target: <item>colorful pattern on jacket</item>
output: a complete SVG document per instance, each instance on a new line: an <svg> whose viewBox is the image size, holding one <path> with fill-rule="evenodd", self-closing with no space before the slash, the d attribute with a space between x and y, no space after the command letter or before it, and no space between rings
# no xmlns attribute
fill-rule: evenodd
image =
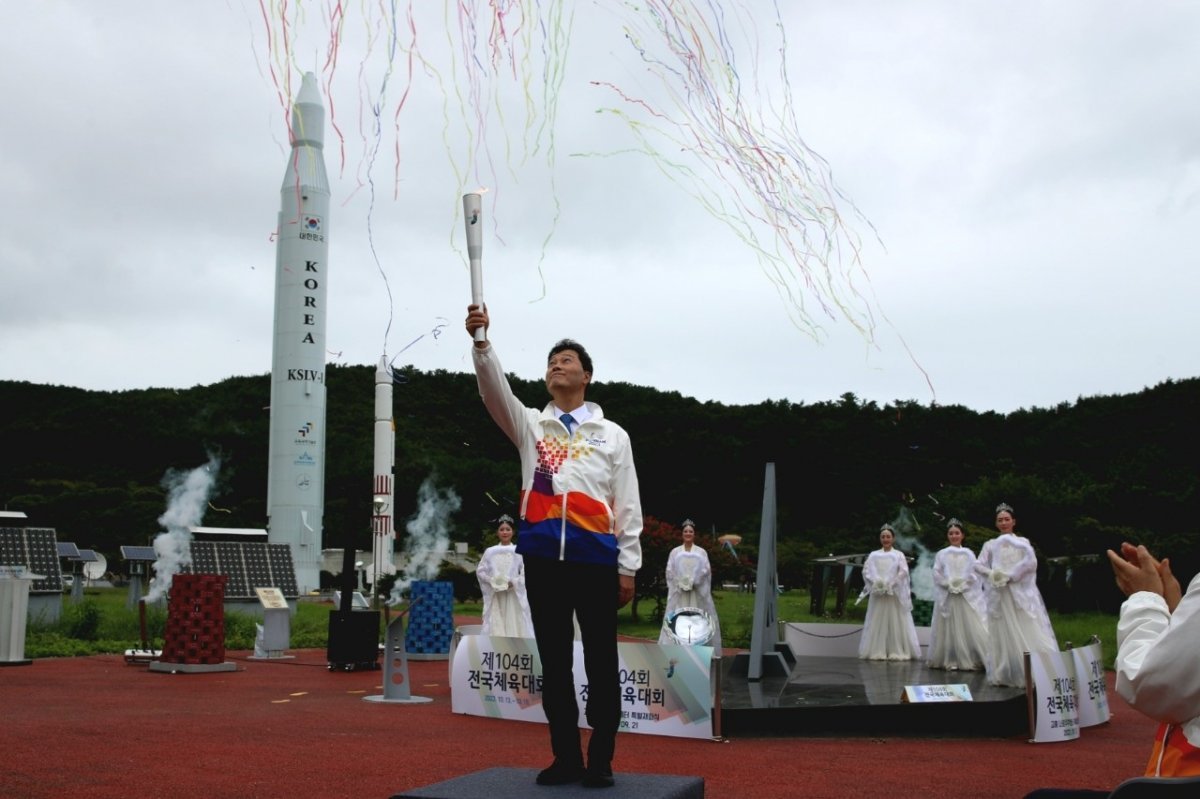
<svg viewBox="0 0 1200 799"><path fill-rule="evenodd" d="M1145 775L1151 777L1179 777L1200 776L1200 750L1189 743L1181 726L1163 723L1159 727Z"/></svg>
<svg viewBox="0 0 1200 799"><path fill-rule="evenodd" d="M517 548L522 555L614 566L618 563L618 550L610 512L606 503L581 492L571 491L563 495L554 493L554 476L571 461L585 459L596 454L583 435L577 430L572 437L549 434L537 442L537 460L531 489L522 492L521 501L524 510L520 525Z"/></svg>

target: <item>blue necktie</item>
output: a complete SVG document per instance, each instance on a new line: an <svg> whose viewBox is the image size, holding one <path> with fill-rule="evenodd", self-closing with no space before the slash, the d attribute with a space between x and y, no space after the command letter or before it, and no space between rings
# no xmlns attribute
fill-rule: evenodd
<svg viewBox="0 0 1200 799"><path fill-rule="evenodd" d="M572 434L573 428L577 421L568 413L564 413L559 418L566 427L569 436Z"/></svg>

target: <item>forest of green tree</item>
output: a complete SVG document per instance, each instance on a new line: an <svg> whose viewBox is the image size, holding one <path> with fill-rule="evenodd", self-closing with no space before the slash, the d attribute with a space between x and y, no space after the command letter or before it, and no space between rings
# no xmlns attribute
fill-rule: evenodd
<svg viewBox="0 0 1200 799"><path fill-rule="evenodd" d="M1190 429L1200 409L1200 378L1167 382L1134 394L1096 397L1006 414L903 401L880 405L846 394L837 400L803 405L780 400L733 407L627 383L592 383L587 395L630 432L646 515L675 523L693 517L703 534L739 533L751 554L759 533L765 463L776 467L780 580L803 584L809 558L829 554L874 550L880 524L911 513L925 547L943 546L944 519L953 515L967 522L975 549L992 531L993 507L1002 500L1015 506L1019 531L1031 538L1043 557L1091 555L1126 540L1144 542L1156 553L1171 556L1181 577L1197 571L1197 471ZM0 380L0 436L6 456L0 464L0 507L26 512L31 526L55 527L61 539L99 550L115 563L121 544L147 544L160 529L157 519L165 509L164 475L173 470L190 470L216 455L222 463L206 524L227 527L266 527L269 374L187 388L105 392ZM480 402L473 374L397 370L395 391L397 527L402 548L404 520L416 511L418 486L428 478L462 498L450 538L479 547L499 513L514 512L520 469L513 446L491 421ZM327 371L325 544L370 547L374 366L330 366ZM539 407L547 400L543 384L513 377L513 389L527 404Z"/></svg>

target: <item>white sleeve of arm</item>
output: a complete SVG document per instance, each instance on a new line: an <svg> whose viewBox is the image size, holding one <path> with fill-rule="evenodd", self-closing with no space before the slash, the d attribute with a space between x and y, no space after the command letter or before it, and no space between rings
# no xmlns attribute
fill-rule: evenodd
<svg viewBox="0 0 1200 799"><path fill-rule="evenodd" d="M864 583L866 590L870 591L877 578L878 580L875 564L876 560L875 553L870 553L865 562L863 568Z"/></svg>
<svg viewBox="0 0 1200 799"><path fill-rule="evenodd" d="M481 398L491 417L510 439L517 445L527 423L527 409L513 393L493 348L490 344L485 348L472 347L471 352Z"/></svg>
<svg viewBox="0 0 1200 799"><path fill-rule="evenodd" d="M1162 597L1149 592L1135 592L1122 606L1118 624L1117 691L1137 710L1161 722L1183 723L1197 716L1200 711L1200 670L1196 669L1197 656L1200 652L1200 575L1196 576L1174 614L1170 614Z"/></svg>
<svg viewBox="0 0 1200 799"><path fill-rule="evenodd" d="M974 566L976 572L985 577L989 575L991 571L991 553L989 545L990 542L985 542L980 551L979 555L976 559Z"/></svg>
<svg viewBox="0 0 1200 799"><path fill-rule="evenodd" d="M485 550L483 555L476 568L476 576L481 585L490 581L492 575L491 560L489 552Z"/></svg>
<svg viewBox="0 0 1200 799"><path fill-rule="evenodd" d="M642 564L640 537L643 526L643 520L637 476L633 461L632 450L627 439L620 449L619 461L614 465L613 487L614 491L613 509L614 515L614 532L617 537L618 549L618 570L621 575L634 576Z"/></svg>
<svg viewBox="0 0 1200 799"><path fill-rule="evenodd" d="M1023 557L1019 564L1015 567L1009 576L1010 580L1017 582L1032 574L1036 574L1037 568L1037 559L1031 545L1022 547Z"/></svg>
<svg viewBox="0 0 1200 799"><path fill-rule="evenodd" d="M940 551L935 557L932 573L932 579L936 585L943 588L947 587L949 581L946 575L945 562L945 557Z"/></svg>

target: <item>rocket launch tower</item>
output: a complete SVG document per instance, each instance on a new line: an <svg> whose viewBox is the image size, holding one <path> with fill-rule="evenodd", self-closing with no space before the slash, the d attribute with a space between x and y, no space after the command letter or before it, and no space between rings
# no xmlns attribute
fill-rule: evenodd
<svg viewBox="0 0 1200 799"><path fill-rule="evenodd" d="M269 542L288 544L292 551L298 591L302 595L319 587L324 499L326 396L325 371L330 189L323 156L324 112L314 74L305 73L292 110L290 137L292 147L282 184L277 234L267 503Z"/></svg>

